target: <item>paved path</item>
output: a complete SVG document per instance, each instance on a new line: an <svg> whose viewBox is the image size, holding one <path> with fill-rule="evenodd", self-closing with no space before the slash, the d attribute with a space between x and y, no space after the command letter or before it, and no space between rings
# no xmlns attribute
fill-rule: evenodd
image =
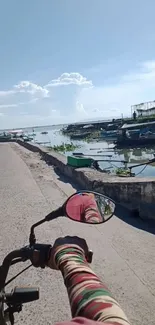
<svg viewBox="0 0 155 325"><path fill-rule="evenodd" d="M72 222L64 218L60 218L39 228L36 233L39 241L52 243L58 236L62 236L67 234L74 235L79 235L86 238L90 247L94 252L93 268L98 274L106 282L125 310L132 324L141 325L155 325L155 236L149 232L145 232L126 223L114 216L111 220L104 225L98 226L88 226ZM0 144L0 211L2 225L0 229L0 247L1 245L0 258L2 259L6 253L13 249L25 245L28 241L29 231L30 225L43 217L53 208L57 207L75 190L67 181L63 182L55 173L52 167L48 167L45 162L39 159L38 154L34 154L14 144ZM25 305L21 314L17 315L17 323L30 324L54 324L54 322L64 320L70 318L70 314L67 296L61 276L59 272L48 270L29 269L24 276L20 276L15 283L27 285L27 284L38 285L40 288L40 301ZM18 268L14 266L11 270L10 275L24 266L18 264Z"/></svg>

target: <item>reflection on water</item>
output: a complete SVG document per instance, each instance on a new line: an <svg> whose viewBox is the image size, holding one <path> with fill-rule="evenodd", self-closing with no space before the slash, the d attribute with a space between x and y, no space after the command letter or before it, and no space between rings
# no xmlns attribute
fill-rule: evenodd
<svg viewBox="0 0 155 325"><path fill-rule="evenodd" d="M75 150L75 152L79 152L91 155L92 158L102 160L119 160L119 162L99 162L100 167L103 169L108 169L112 171L119 167L123 167L125 165L120 162L125 160L129 162L128 166L130 166L138 164L154 158L155 147L150 148L122 149L115 149L114 144L106 141L100 142L87 143L82 141L72 141L72 142L81 146L81 147ZM46 145L59 145L63 143L61 142L67 143L71 143L70 138L61 134L60 129L63 126L54 126L50 127L42 128L37 128L34 130L36 134L36 141L39 142L46 143ZM136 174L140 173L137 177L151 176L155 176L155 164L151 164L153 165L148 165L142 173L139 172L145 167L143 166L137 167L132 170ZM48 131L48 135L42 135L41 132L46 129ZM32 132L30 129L27 131ZM66 153L67 155L72 153ZM96 155L100 155L97 158Z"/></svg>

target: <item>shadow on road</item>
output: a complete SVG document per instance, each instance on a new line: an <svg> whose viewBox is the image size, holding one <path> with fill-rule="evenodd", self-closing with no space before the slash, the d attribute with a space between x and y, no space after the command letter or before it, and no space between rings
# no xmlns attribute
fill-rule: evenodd
<svg viewBox="0 0 155 325"><path fill-rule="evenodd" d="M145 220L147 221L140 219L140 218L136 211L133 211L122 205L117 203L116 208L115 215L123 221L134 227L148 232L152 234L155 234L155 221L153 220ZM54 168L54 170L57 175L59 180L67 184L68 183L70 183L76 191L77 190L86 190L86 188L83 188L76 183L70 178L63 175L56 166L53 166L50 161L46 160L43 158L40 159L43 160L50 166L52 165Z"/></svg>
<svg viewBox="0 0 155 325"><path fill-rule="evenodd" d="M153 220L146 220L146 221L141 219L135 211L130 210L127 208L119 204L117 204L116 207L115 215L123 221L127 223L136 228L140 229L144 231L146 231L152 234L155 234L155 221Z"/></svg>
<svg viewBox="0 0 155 325"><path fill-rule="evenodd" d="M60 172L58 168L56 167L54 167L54 170L56 174L57 175L59 180L67 184L68 183L72 185L72 187L78 191L81 190L83 190L77 183L72 180L73 179L66 176L61 173Z"/></svg>
<svg viewBox="0 0 155 325"><path fill-rule="evenodd" d="M72 185L74 189L78 190L82 190L81 189L77 184L72 181L72 179L66 176L61 173L60 172L57 166L54 166L48 158L44 157L43 158L41 155L40 160L45 161L47 165L51 167L52 166L56 175L58 176L58 179L64 183L68 184L68 183Z"/></svg>

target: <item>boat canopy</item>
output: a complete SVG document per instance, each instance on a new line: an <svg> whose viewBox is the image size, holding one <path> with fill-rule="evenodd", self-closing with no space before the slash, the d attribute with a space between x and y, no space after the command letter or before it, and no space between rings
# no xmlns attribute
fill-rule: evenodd
<svg viewBox="0 0 155 325"><path fill-rule="evenodd" d="M142 123L132 124L124 124L121 128L121 130L133 129L136 128L146 127L149 126L147 127L151 126L155 126L155 121L151 122Z"/></svg>
<svg viewBox="0 0 155 325"><path fill-rule="evenodd" d="M22 133L24 131L22 130L12 130L7 133L9 133L13 134Z"/></svg>
<svg viewBox="0 0 155 325"><path fill-rule="evenodd" d="M91 128L89 127L94 127L94 125L90 124L89 125L85 125L84 124L83 129Z"/></svg>

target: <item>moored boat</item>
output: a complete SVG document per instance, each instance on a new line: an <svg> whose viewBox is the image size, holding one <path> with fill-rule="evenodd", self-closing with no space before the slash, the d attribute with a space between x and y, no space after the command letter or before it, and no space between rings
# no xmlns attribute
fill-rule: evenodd
<svg viewBox="0 0 155 325"><path fill-rule="evenodd" d="M70 135L70 138L73 140L81 140L87 138L89 135L90 137L91 132L85 132L81 133L74 133Z"/></svg>
<svg viewBox="0 0 155 325"><path fill-rule="evenodd" d="M114 131L101 131L100 136L102 138L108 140L108 139L112 140L116 140L117 138L117 130L112 130Z"/></svg>
<svg viewBox="0 0 155 325"><path fill-rule="evenodd" d="M48 134L48 132L46 131L42 131L41 134L44 135Z"/></svg>
<svg viewBox="0 0 155 325"><path fill-rule="evenodd" d="M151 123L146 123L127 125L123 125L119 131L118 134L117 140L114 142L117 148L130 147L138 147L151 145L155 145L155 122L149 122Z"/></svg>
<svg viewBox="0 0 155 325"><path fill-rule="evenodd" d="M134 139L130 138L123 140L125 139L118 139L118 140L114 142L117 148L130 148L128 147L132 148L136 147L151 146L155 146L155 137L153 138L144 138Z"/></svg>
<svg viewBox="0 0 155 325"><path fill-rule="evenodd" d="M0 142L7 142L11 141L11 135L7 133L3 132L4 133L0 133Z"/></svg>
<svg viewBox="0 0 155 325"><path fill-rule="evenodd" d="M28 136L31 137L36 137L36 133L29 133Z"/></svg>

